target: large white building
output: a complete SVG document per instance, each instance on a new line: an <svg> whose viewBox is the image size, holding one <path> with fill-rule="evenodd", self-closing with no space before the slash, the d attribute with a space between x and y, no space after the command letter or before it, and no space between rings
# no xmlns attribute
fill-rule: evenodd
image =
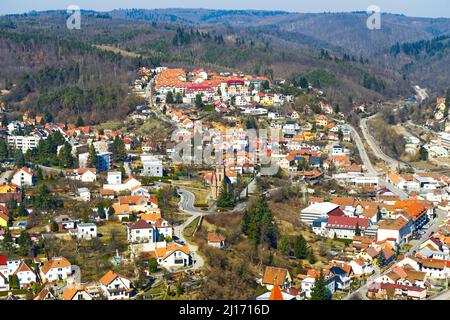
<svg viewBox="0 0 450 320"><path fill-rule="evenodd" d="M339 205L328 202L325 202L321 203L315 203L302 210L301 211L300 216L300 220L305 223L309 225L312 225L313 221L314 221L321 218L328 217L328 214L338 209L339 209Z"/></svg>
<svg viewBox="0 0 450 320"><path fill-rule="evenodd" d="M76 235L78 239L90 240L91 239L97 237L97 226L93 223L81 223L77 225L77 233Z"/></svg>
<svg viewBox="0 0 450 320"><path fill-rule="evenodd" d="M141 157L141 161L143 165L143 169L141 173L143 176L162 177L163 175L163 167L162 160L158 159L155 157L151 155L142 155Z"/></svg>
<svg viewBox="0 0 450 320"><path fill-rule="evenodd" d="M41 138L41 137L37 135L25 136L20 136L12 135L7 137L8 145L12 148L18 149L25 153L29 150L34 149L37 145Z"/></svg>

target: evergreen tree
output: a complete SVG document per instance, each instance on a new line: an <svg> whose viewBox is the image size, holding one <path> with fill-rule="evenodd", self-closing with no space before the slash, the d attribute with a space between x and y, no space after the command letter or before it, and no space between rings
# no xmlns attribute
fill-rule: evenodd
<svg viewBox="0 0 450 320"><path fill-rule="evenodd" d="M428 151L424 148L423 144L421 147L420 145L419 154L419 158L421 161L425 161L428 160Z"/></svg>
<svg viewBox="0 0 450 320"><path fill-rule="evenodd" d="M106 217L106 215L103 202L101 200L97 205L97 213L98 215L101 219L105 219Z"/></svg>
<svg viewBox="0 0 450 320"><path fill-rule="evenodd" d="M111 205L108 209L108 218L110 221L114 220L114 216L115 212L114 208Z"/></svg>
<svg viewBox="0 0 450 320"><path fill-rule="evenodd" d="M57 225L56 221L53 220L50 225L50 231L53 232L57 232L58 230L58 223Z"/></svg>
<svg viewBox="0 0 450 320"><path fill-rule="evenodd" d="M323 272L321 271L319 276L316 278L314 287L313 288L311 294L311 300L330 300L330 292L326 284L326 282L323 275Z"/></svg>
<svg viewBox="0 0 450 320"><path fill-rule="evenodd" d="M251 207L245 210L242 222L242 230L244 234L248 236L249 240L256 246L260 244L264 244L269 246L275 248L277 244L277 231L273 219L272 213L268 205L264 194L261 194L258 202Z"/></svg>
<svg viewBox="0 0 450 320"><path fill-rule="evenodd" d="M58 155L59 159L59 165L65 168L70 168L73 166L74 162L74 158L72 154L72 149L71 145L67 142L66 141L62 147L61 147Z"/></svg>
<svg viewBox="0 0 450 320"><path fill-rule="evenodd" d="M87 209L83 209L82 214L82 221L83 223L87 223L91 220L90 219L89 213Z"/></svg>
<svg viewBox="0 0 450 320"><path fill-rule="evenodd" d="M158 269L158 263L156 258L150 258L148 262L148 269L149 273L155 273Z"/></svg>
<svg viewBox="0 0 450 320"><path fill-rule="evenodd" d="M23 154L21 150L17 149L15 149L14 152L14 160L16 167L21 168L25 166L25 159Z"/></svg>
<svg viewBox="0 0 450 320"><path fill-rule="evenodd" d="M299 259L304 259L308 257L309 253L309 249L306 241L302 235L300 235L295 238L293 248L294 256L298 258Z"/></svg>
<svg viewBox="0 0 450 320"><path fill-rule="evenodd" d="M202 96L201 94L197 94L195 97L195 106L199 109L201 109L203 107L203 103Z"/></svg>
<svg viewBox="0 0 450 320"><path fill-rule="evenodd" d="M341 142L343 139L343 133L341 129L339 129L338 132L338 138Z"/></svg>
<svg viewBox="0 0 450 320"><path fill-rule="evenodd" d="M93 144L92 143L89 147L89 153L87 163L87 167L94 168L96 168L97 167L98 161L95 149Z"/></svg>
<svg viewBox="0 0 450 320"><path fill-rule="evenodd" d="M117 136L116 136L113 142L111 149L112 149L113 157L116 160L121 160L125 158L127 154L124 142Z"/></svg>
<svg viewBox="0 0 450 320"><path fill-rule="evenodd" d="M81 127L85 125L85 123L82 117L80 116L78 116L78 117L75 124L77 127Z"/></svg>
<svg viewBox="0 0 450 320"><path fill-rule="evenodd" d="M18 239L19 250L19 254L22 256L27 256L32 246L32 242L30 237L28 233L26 231L22 231Z"/></svg>
<svg viewBox="0 0 450 320"><path fill-rule="evenodd" d="M176 96L175 101L177 104L181 104L183 101L183 100L182 96L180 92L177 92Z"/></svg>
<svg viewBox="0 0 450 320"><path fill-rule="evenodd" d="M381 250L378 256L377 261L379 267L384 267L386 263L386 260L383 250Z"/></svg>
<svg viewBox="0 0 450 320"><path fill-rule="evenodd" d="M20 284L18 276L15 274L9 276L9 284L11 289L18 289L20 288Z"/></svg>
<svg viewBox="0 0 450 320"><path fill-rule="evenodd" d="M222 182L222 186L217 200L217 205L218 207L223 208L230 207L234 205L233 193L230 189L230 187L227 182L225 177Z"/></svg>
<svg viewBox="0 0 450 320"><path fill-rule="evenodd" d="M378 205L377 210L377 221L381 220L382 218L382 213L380 208Z"/></svg>
<svg viewBox="0 0 450 320"><path fill-rule="evenodd" d="M2 243L3 248L7 251L6 252L10 253L14 251L13 243L13 239L11 233L8 231L7 231L4 236Z"/></svg>
<svg viewBox="0 0 450 320"><path fill-rule="evenodd" d="M5 140L6 139L0 139L0 161L2 161L8 159L8 154L9 156L8 150L8 146Z"/></svg>
<svg viewBox="0 0 450 320"><path fill-rule="evenodd" d="M170 91L166 94L166 98L165 100L167 104L173 104L174 102L173 92L171 91Z"/></svg>

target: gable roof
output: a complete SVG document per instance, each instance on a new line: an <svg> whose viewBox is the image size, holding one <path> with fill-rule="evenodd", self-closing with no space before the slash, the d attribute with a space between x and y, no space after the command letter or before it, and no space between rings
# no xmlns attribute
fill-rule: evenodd
<svg viewBox="0 0 450 320"><path fill-rule="evenodd" d="M139 219L139 220L129 225L129 228L132 229L151 229L153 228L152 225L151 225L144 220L143 219Z"/></svg>
<svg viewBox="0 0 450 320"><path fill-rule="evenodd" d="M104 285L106 286L108 285L117 278L126 278L118 274L111 270L110 270L101 278L100 278L99 282Z"/></svg>
<svg viewBox="0 0 450 320"><path fill-rule="evenodd" d="M225 241L225 237L219 234L210 232L209 234L208 232L208 242L220 242Z"/></svg>
<svg viewBox="0 0 450 320"><path fill-rule="evenodd" d="M362 230L366 229L369 225L369 219L363 218L352 217L344 216L338 216L330 215L328 219L327 227L329 228L340 229L356 229L356 225L357 226Z"/></svg>
<svg viewBox="0 0 450 320"><path fill-rule="evenodd" d="M69 267L72 265L71 264L66 258L62 257L55 257L45 263L44 264L41 268L41 272L42 270L43 274L47 274L51 269L56 268L64 268Z"/></svg>
<svg viewBox="0 0 450 320"><path fill-rule="evenodd" d="M268 284L272 285L276 284L279 285L283 285L286 278L288 274L288 270L284 268L282 268L267 266L265 269L264 276L263 274L262 284Z"/></svg>
<svg viewBox="0 0 450 320"><path fill-rule="evenodd" d="M72 300L78 292L83 292L84 290L89 296L89 293L85 291L84 287L83 286L80 286L76 287L66 287L66 288L61 295L64 300Z"/></svg>
<svg viewBox="0 0 450 320"><path fill-rule="evenodd" d="M21 262L21 263L15 272L16 275L19 272L27 272L29 271L35 273L31 269L25 262Z"/></svg>

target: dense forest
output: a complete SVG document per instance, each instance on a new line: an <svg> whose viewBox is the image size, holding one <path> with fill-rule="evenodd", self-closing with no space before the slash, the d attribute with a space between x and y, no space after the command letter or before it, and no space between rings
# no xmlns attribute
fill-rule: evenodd
<svg viewBox="0 0 450 320"><path fill-rule="evenodd" d="M67 15L66 11L51 11L0 17L0 89L10 90L8 95L1 97L18 110L30 109L36 112L49 112L57 120L73 121L80 115L89 123L97 123L105 120L123 118L139 100L128 93L136 74L136 68L141 65L152 66L162 65L187 68L202 67L214 70L238 70L275 79L306 78L309 84L324 91L331 103L340 104L342 112L348 111L353 103L370 102L412 94L411 85L421 84L419 76L439 92L448 78L446 74L436 76L427 70L430 64L441 67L447 58L436 54L433 61L422 59L423 63L411 62L411 58L394 63L394 54L380 54L397 46L405 52L423 51L426 56L430 49L445 52L445 30L449 30L450 23L444 19L433 23L434 32L429 33L428 22L419 19L423 27L414 27L407 35L400 26L406 21L414 21L418 19L387 15L385 23L396 30L377 47L363 39L368 33L354 29L365 18L362 13L330 14L323 19L323 14L294 14L278 11L245 11L171 9L151 10L116 10L106 13L82 12L83 26L80 30L68 30L65 26ZM335 26L352 21L352 27L344 30ZM338 39L329 37L341 29ZM351 44L360 40L361 50ZM369 36L369 40L381 41L380 37Z"/></svg>

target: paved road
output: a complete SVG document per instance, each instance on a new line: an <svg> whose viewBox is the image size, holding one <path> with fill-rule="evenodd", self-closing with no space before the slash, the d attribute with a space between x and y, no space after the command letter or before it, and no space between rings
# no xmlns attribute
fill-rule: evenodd
<svg viewBox="0 0 450 320"><path fill-rule="evenodd" d="M434 295L427 300L450 300L450 290L446 290L438 294Z"/></svg>
<svg viewBox="0 0 450 320"><path fill-rule="evenodd" d="M355 142L359 152L360 156L361 159L369 174L378 176L380 174L379 173L372 164L368 155L365 149L364 143L363 142L359 134L355 129L355 128L348 124L347 123L347 127L350 129L354 142Z"/></svg>
<svg viewBox="0 0 450 320"><path fill-rule="evenodd" d="M372 150L374 155L381 159L390 165L392 171L396 171L398 167L405 168L407 167L405 163L388 156L382 151L378 144L370 133L367 125L367 121L377 116L377 113L368 118L361 119L360 126L365 139Z"/></svg>
<svg viewBox="0 0 450 320"><path fill-rule="evenodd" d="M354 127L348 124L346 126L350 129L353 139L355 142L359 152L361 160L362 160L364 165L367 170L367 175L372 176L379 176L379 186L387 188L397 195L402 199L408 198L408 194L406 192L387 182L380 172L375 168L371 162L366 150L363 142L359 134Z"/></svg>
<svg viewBox="0 0 450 320"><path fill-rule="evenodd" d="M195 195L185 189L179 188L178 192L180 196L179 209L191 215L188 219L181 224L174 227L174 234L181 242L188 243L184 237L183 232L188 225L198 218L208 214L210 212L205 212L197 209L194 207L195 199ZM198 246L190 244L190 248L193 260L193 265L191 269L194 270L201 268L204 264L204 259L198 253Z"/></svg>

